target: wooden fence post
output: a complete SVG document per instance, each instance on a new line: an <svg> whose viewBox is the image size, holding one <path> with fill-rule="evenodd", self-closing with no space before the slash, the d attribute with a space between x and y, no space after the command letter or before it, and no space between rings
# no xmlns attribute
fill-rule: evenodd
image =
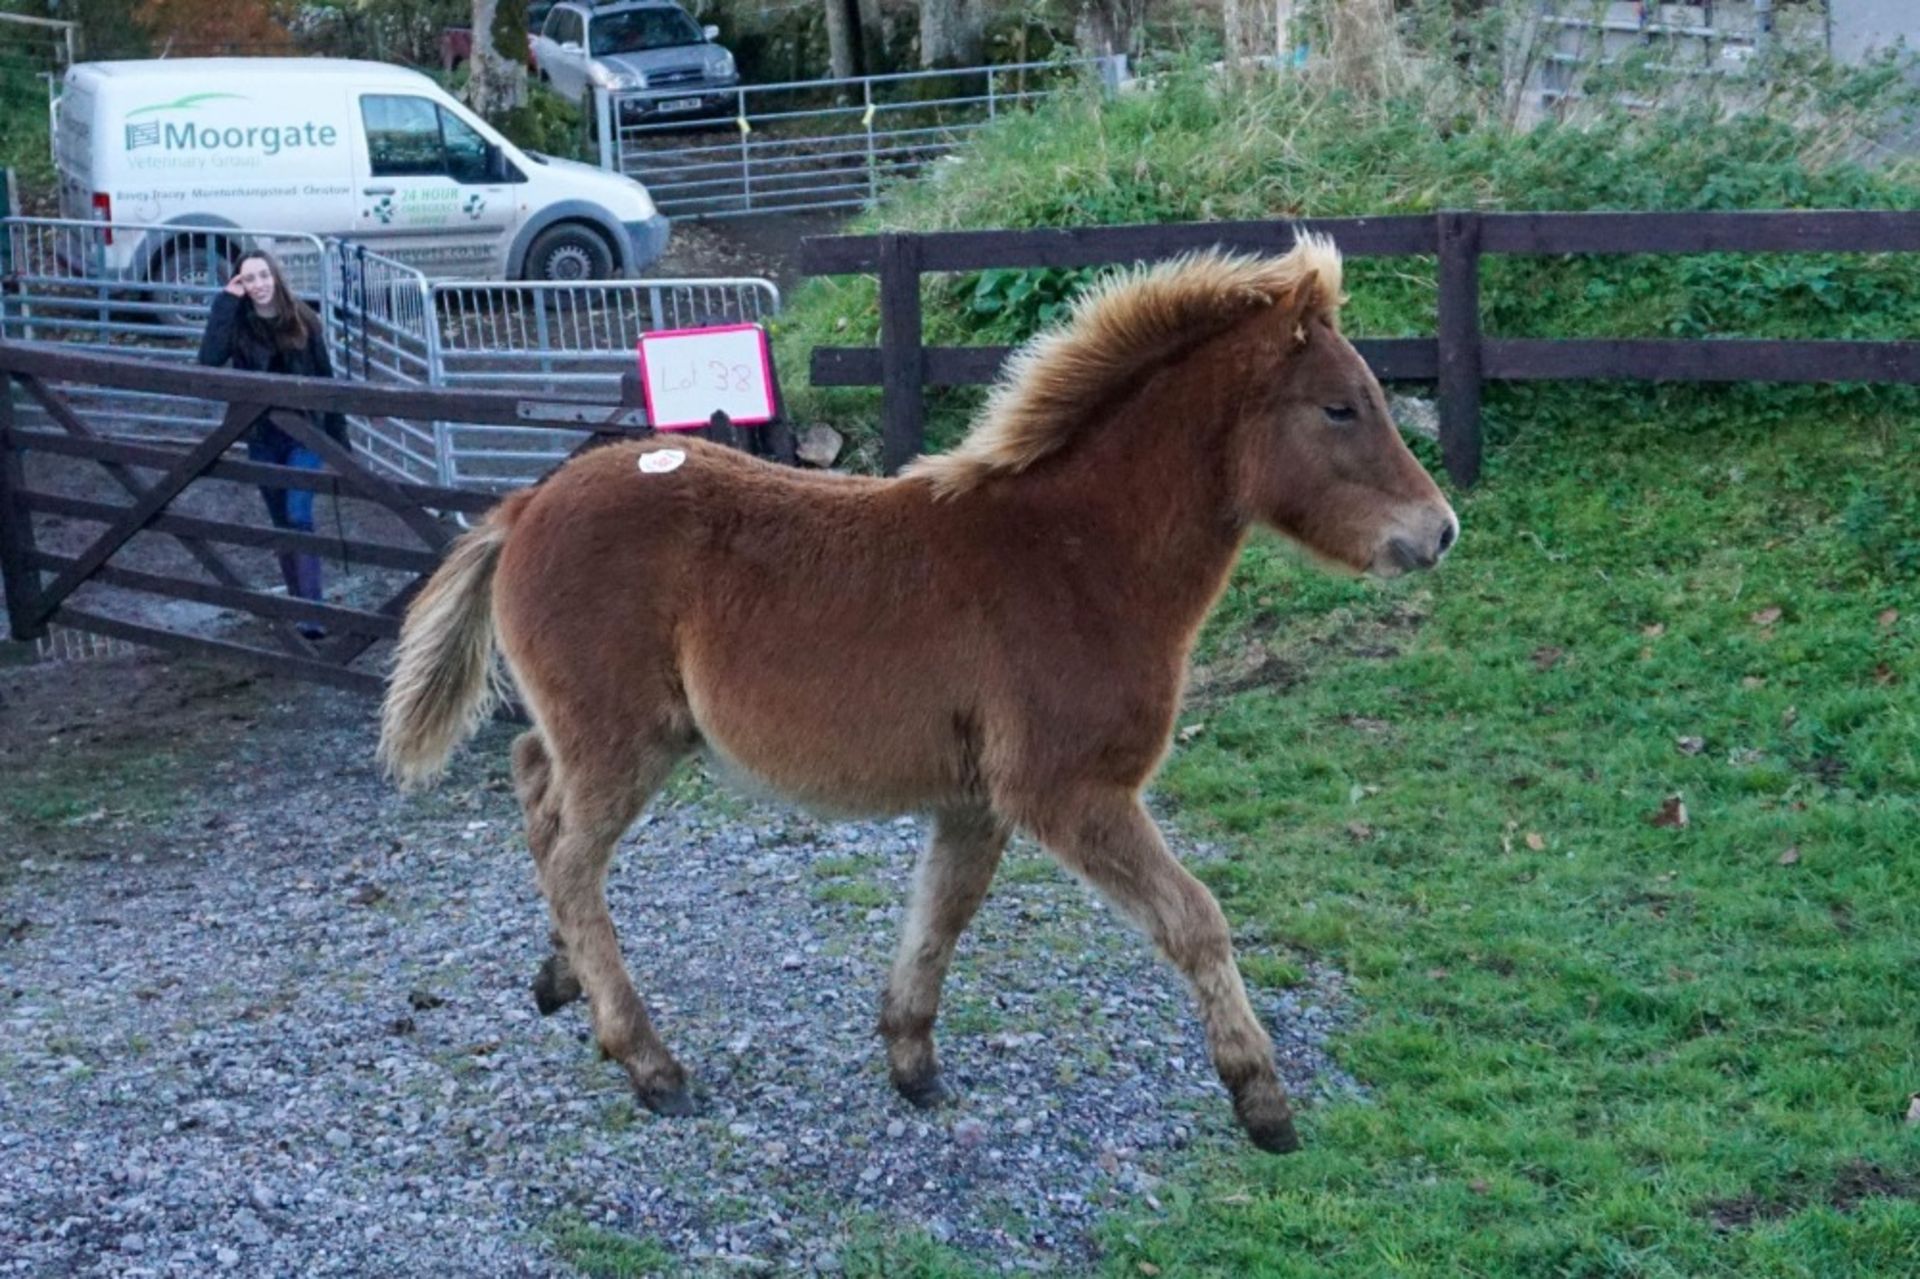
<svg viewBox="0 0 1920 1279"><path fill-rule="evenodd" d="M1474 485L1480 473L1482 449L1481 414L1481 345L1479 295L1481 215L1466 210L1439 213L1438 338L1440 440L1444 462L1451 478L1462 487Z"/></svg>
<svg viewBox="0 0 1920 1279"><path fill-rule="evenodd" d="M886 232L879 237L880 346L883 398L883 467L891 475L924 450L924 393L925 359L920 302L921 247L917 236Z"/></svg>
<svg viewBox="0 0 1920 1279"><path fill-rule="evenodd" d="M0 578L4 578L5 599L11 638L17 642L41 638L47 632L42 616L41 573L33 561L35 546L30 512L19 494L26 490L22 453L12 444L14 379L0 373Z"/></svg>

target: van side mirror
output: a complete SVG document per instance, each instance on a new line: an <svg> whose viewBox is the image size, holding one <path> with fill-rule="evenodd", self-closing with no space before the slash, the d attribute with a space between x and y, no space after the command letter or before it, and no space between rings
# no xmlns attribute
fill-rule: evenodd
<svg viewBox="0 0 1920 1279"><path fill-rule="evenodd" d="M703 38L705 41L710 42L717 40L719 33L719 29L717 25L707 25L702 28Z"/></svg>

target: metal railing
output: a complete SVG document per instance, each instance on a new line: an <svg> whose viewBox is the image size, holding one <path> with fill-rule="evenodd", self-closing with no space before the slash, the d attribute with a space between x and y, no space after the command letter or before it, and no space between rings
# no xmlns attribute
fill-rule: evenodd
<svg viewBox="0 0 1920 1279"><path fill-rule="evenodd" d="M306 233L25 217L6 219L0 239L0 340L59 343L66 348L125 354L133 347L144 357L190 361L195 358L210 302L237 270L239 255L254 245L269 249L283 263L292 289L311 300L323 301L326 248L318 237ZM81 395L81 404L100 421L116 422L129 431L204 433L210 410L202 400L96 387ZM22 403L18 412L36 424L45 413L38 405Z"/></svg>
<svg viewBox="0 0 1920 1279"><path fill-rule="evenodd" d="M53 92L64 71L76 63L77 23L10 12L0 12L0 107L11 121L18 121L26 111L47 111L50 139L53 134Z"/></svg>
<svg viewBox="0 0 1920 1279"><path fill-rule="evenodd" d="M322 315L337 377L375 385L515 390L592 396L615 404L642 332L767 320L779 312L780 296L771 281L751 278L670 279L553 284L457 281L430 283L421 271L353 243L294 233L46 218L12 218L0 232L0 339L181 362L194 360L211 300L236 269L239 255L257 245L271 249L286 267L290 286ZM581 437L539 429L391 417L348 417L352 443L373 466L405 482L504 489L531 482L561 460ZM206 401L176 395L96 386L72 390L89 417L133 437L200 436L212 425ZM23 426L48 426L42 405L20 398L15 410Z"/></svg>
<svg viewBox="0 0 1920 1279"><path fill-rule="evenodd" d="M780 294L769 280L743 277L566 283L436 283L430 286L435 326L434 385L591 396L617 402L621 374L634 368L636 346L643 332L765 321L779 312ZM527 483L552 468L585 437L540 430L452 423L443 425L444 484L501 488Z"/></svg>
<svg viewBox="0 0 1920 1279"><path fill-rule="evenodd" d="M421 271L352 243L335 240L328 242L325 274L330 345L337 376L374 385L435 386L435 329L428 281ZM445 453L445 434L439 423L406 418L348 416L349 437L371 463L400 479L445 485L450 469Z"/></svg>
<svg viewBox="0 0 1920 1279"><path fill-rule="evenodd" d="M1819 9L1779 9L1768 0L1723 0L1702 4L1643 4L1630 0L1541 0L1531 39L1538 45L1537 66L1526 93L1537 110L1549 111L1585 100L1596 72L1636 69L1643 86L1632 93L1613 86L1604 91L1620 104L1643 109L1655 105L1648 92L1660 96L1696 94L1715 81L1737 80L1750 74L1755 62L1773 46L1811 51L1827 43L1826 19Z"/></svg>
<svg viewBox="0 0 1920 1279"><path fill-rule="evenodd" d="M601 165L641 181L661 211L674 218L703 218L855 207L874 201L888 182L913 176L1007 112L1022 109L1090 75L1112 90L1127 78L1127 59L1119 56L1081 61L1030 63L831 80L741 86L729 92L726 110L699 119L660 118L660 104L691 96L685 87L594 94Z"/></svg>

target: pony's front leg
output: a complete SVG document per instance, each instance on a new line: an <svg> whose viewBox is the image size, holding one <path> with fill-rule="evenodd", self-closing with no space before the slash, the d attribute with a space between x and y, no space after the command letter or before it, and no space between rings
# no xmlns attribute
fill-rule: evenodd
<svg viewBox="0 0 1920 1279"><path fill-rule="evenodd" d="M941 987L958 938L984 899L1005 847L1009 831L984 811L942 813L935 818L934 830L918 862L907 920L882 1004L879 1029L886 1042L892 1083L908 1101L925 1109L947 1100L953 1095L941 1078L932 1038Z"/></svg>
<svg viewBox="0 0 1920 1279"><path fill-rule="evenodd" d="M1173 857L1135 794L1114 789L1062 797L1035 815L1034 826L1042 841L1068 869L1085 879L1138 924L1190 982L1199 1002L1214 1066L1232 1098L1237 1119L1257 1147L1277 1154L1296 1150L1299 1144L1288 1101L1276 1075L1271 1041L1253 1013L1235 963L1227 923L1213 895Z"/></svg>

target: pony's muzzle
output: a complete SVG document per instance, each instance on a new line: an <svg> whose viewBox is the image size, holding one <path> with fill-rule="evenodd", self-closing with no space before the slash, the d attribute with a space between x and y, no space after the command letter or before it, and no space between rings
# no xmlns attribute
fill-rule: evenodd
<svg viewBox="0 0 1920 1279"><path fill-rule="evenodd" d="M1436 566L1458 540L1459 526L1457 518L1451 510L1444 508L1420 520L1412 527L1403 526L1389 534L1380 552L1376 555L1373 570L1376 574L1389 577L1412 571L1430 569Z"/></svg>

